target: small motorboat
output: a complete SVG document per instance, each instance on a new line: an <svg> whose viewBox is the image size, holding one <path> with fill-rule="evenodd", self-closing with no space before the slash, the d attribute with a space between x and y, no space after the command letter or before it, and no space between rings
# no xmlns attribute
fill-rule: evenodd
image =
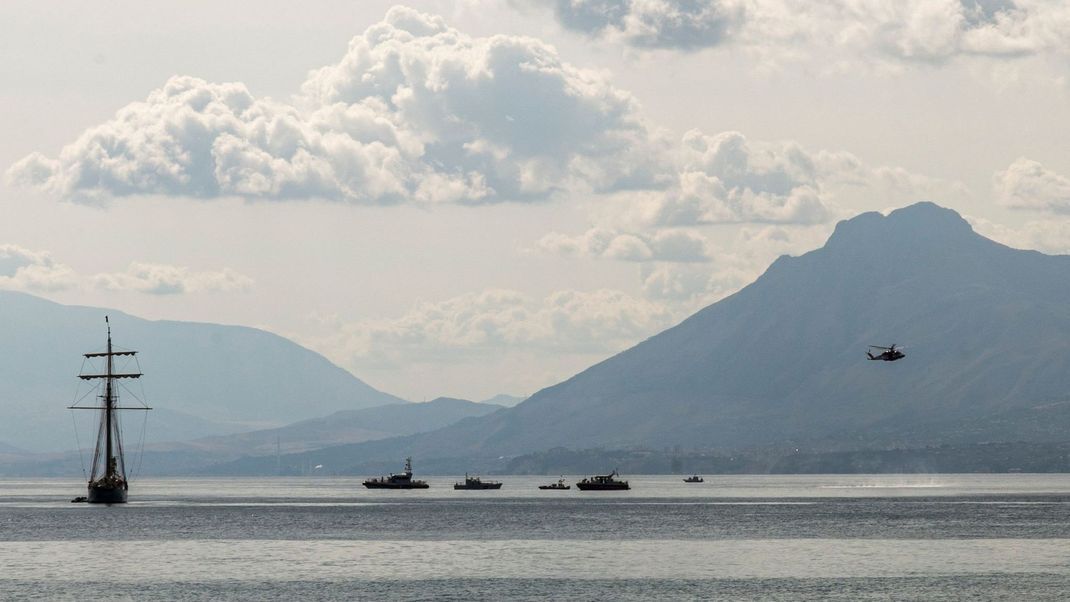
<svg viewBox="0 0 1070 602"><path fill-rule="evenodd" d="M703 483L704 479L697 475L693 475L682 480L686 483Z"/></svg>
<svg viewBox="0 0 1070 602"><path fill-rule="evenodd" d="M576 484L578 489L582 491L630 490L628 481L617 479L618 474L615 470L607 475L598 475L584 478Z"/></svg>
<svg viewBox="0 0 1070 602"><path fill-rule="evenodd" d="M499 489L502 487L502 483L498 481L483 481L480 477L476 476L473 477L466 474L464 483L454 483L454 490L484 490Z"/></svg>
<svg viewBox="0 0 1070 602"><path fill-rule="evenodd" d="M571 485L565 484L563 477L555 483L548 484L544 485L540 485L537 487L541 490L567 490L571 489Z"/></svg>

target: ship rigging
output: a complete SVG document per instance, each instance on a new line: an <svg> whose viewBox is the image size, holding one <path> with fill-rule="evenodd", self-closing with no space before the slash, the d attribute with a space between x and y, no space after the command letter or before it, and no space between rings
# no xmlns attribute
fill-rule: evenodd
<svg viewBox="0 0 1070 602"><path fill-rule="evenodd" d="M121 410L151 410L149 406L138 398L139 405L119 406L119 387L129 390L117 382L122 379L139 379L142 375L134 350L117 350L113 347L109 320L106 315L107 333L106 351L83 354L85 359L79 379L96 383L99 394L95 397L101 404L96 406L80 406L77 401L67 408L74 410L95 410L100 412L99 427L87 484L88 494L84 500L90 503L123 503L127 502L128 484L123 447L122 435L117 412ZM117 371L116 358L132 360L136 371ZM86 373L85 364L101 358L104 363L103 370L97 370ZM83 501L80 497L74 501Z"/></svg>

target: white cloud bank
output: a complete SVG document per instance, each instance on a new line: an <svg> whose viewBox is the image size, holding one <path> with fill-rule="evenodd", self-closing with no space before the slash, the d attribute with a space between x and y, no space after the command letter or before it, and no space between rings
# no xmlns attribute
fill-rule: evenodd
<svg viewBox="0 0 1070 602"><path fill-rule="evenodd" d="M971 216L969 220L972 226L982 235L1014 248L1036 250L1047 254L1070 255L1070 219L1050 219L1042 221L1029 221L1017 226L1011 226Z"/></svg>
<svg viewBox="0 0 1070 602"><path fill-rule="evenodd" d="M11 244L2 244L0 248L0 287L22 290L51 291L63 290L74 287L79 279L70 267L58 262L48 252L36 252Z"/></svg>
<svg viewBox="0 0 1070 602"><path fill-rule="evenodd" d="M253 284L253 279L227 268L219 271L193 271L185 267L162 264L151 264L134 262L123 272L97 274L91 277L92 284L98 288L114 291L130 291L153 294L175 294L205 292L232 292L249 290Z"/></svg>
<svg viewBox="0 0 1070 602"><path fill-rule="evenodd" d="M578 236L570 236L555 232L550 233L538 241L537 245L540 249L562 256L585 257L637 262L655 261L688 263L695 262L706 262L710 260L705 239L701 234L691 230L663 230L650 235L639 233L623 233L612 229L595 227Z"/></svg>
<svg viewBox="0 0 1070 602"><path fill-rule="evenodd" d="M124 106L112 119L88 130L53 158L35 152L16 163L6 172L10 183L44 189L70 199L88 202L114 197L147 194L209 198L231 196L259 199L318 198L355 203L387 204L405 201L478 203L544 199L567 185L599 191L657 184L660 157L630 95L611 86L602 75L563 63L553 48L532 38L499 35L475 39L447 26L441 18L396 6L378 23L353 39L341 62L313 71L291 104L255 97L242 83L212 83L192 77L174 77L144 100Z"/></svg>
<svg viewBox="0 0 1070 602"><path fill-rule="evenodd" d="M490 289L437 302L422 303L398 318L345 323L332 318L327 325L333 334L313 344L349 365L370 363L397 365L425 361L430 362L501 354L513 350L534 350L574 353L601 353L618 351L671 325L675 317L661 305L614 290L578 291L557 291L541 299L511 290Z"/></svg>
<svg viewBox="0 0 1070 602"><path fill-rule="evenodd" d="M357 204L436 203L486 203L542 200L564 191L575 197L632 194L630 215L643 223L620 228L623 234L651 227L752 222L814 224L836 218L834 185L876 188L900 185L904 202L917 188L916 176L890 168L869 168L848 153L808 152L792 142L753 142L734 131L713 135L689 131L676 147L642 121L635 98L610 84L604 75L565 64L552 47L532 38L500 35L475 39L447 26L442 18L395 6L381 21L354 38L340 62L312 71L291 103L256 97L241 83L215 83L176 75L142 101L126 105L110 120L89 129L53 158L34 152L8 168L7 178L12 184L39 188L71 200L91 203L131 195L210 198L229 197L279 200L316 198ZM739 8L698 2L636 2L626 6L643 12L642 27L623 17L637 31L654 23L690 31L704 29L692 22L737 13ZM630 249L611 251L634 260L665 254L651 246L655 234L626 241ZM576 11L611 10L609 0L599 3L571 2Z"/></svg>
<svg viewBox="0 0 1070 602"><path fill-rule="evenodd" d="M996 174L994 184L998 200L1004 205L1012 208L1066 214L1070 214L1070 179L1047 168L1039 162L1021 156L1005 170Z"/></svg>
<svg viewBox="0 0 1070 602"><path fill-rule="evenodd" d="M12 244L0 245L0 288L40 292L50 292L82 288L95 288L112 291L127 291L163 295L203 292L225 292L244 291L252 288L253 280L228 268L218 271L195 271L186 267L162 264L132 263L126 271L88 275L80 275L71 267L55 260L50 253L29 250Z"/></svg>
<svg viewBox="0 0 1070 602"><path fill-rule="evenodd" d="M804 252L822 245L833 221L850 216L858 206L901 206L904 202L930 198L962 198L970 195L963 185L918 175L897 167L871 167L847 152L809 151L795 142L749 142L740 132L725 132L711 136L696 130L685 134L675 155L676 183L665 190L620 192L592 206L595 226L580 234L550 233L536 241L535 248L562 257L605 259L639 263L640 288L644 297L685 313L715 301L753 281L778 255ZM740 225L734 241L718 246L704 235L712 225Z"/></svg>
<svg viewBox="0 0 1070 602"><path fill-rule="evenodd" d="M684 50L693 50L713 46L727 40L744 21L744 3L740 1L712 0L553 0L555 15L564 27L590 35L609 37L637 47L648 48L670 48Z"/></svg>
<svg viewBox="0 0 1070 602"><path fill-rule="evenodd" d="M723 132L713 136L694 130L685 134L675 156L676 171L674 184L662 191L628 191L614 195L616 219L628 231L719 224L785 224L808 225L828 223L851 213L850 207L896 205L927 198L960 198L970 195L963 185L912 173L901 168L868 165L850 153L839 151L809 151L793 141L751 142L739 132Z"/></svg>
<svg viewBox="0 0 1070 602"><path fill-rule="evenodd" d="M710 136L697 131L690 131L683 138L677 186L667 194L654 197L652 203L646 207L648 222L665 226L739 222L769 222L816 223L827 221L831 214L826 201L820 197L821 181L815 160L798 145L790 142L766 144L754 149L740 132L728 132Z"/></svg>
<svg viewBox="0 0 1070 602"><path fill-rule="evenodd" d="M732 44L746 48L774 62L832 55L844 63L866 58L894 62L945 63L958 57L975 56L1011 58L1053 53L1065 54L1070 33L1070 7L1058 0L836 0L817 2L798 2L784 0L531 0L535 4L552 5L557 20L567 29L616 40L637 48L665 48L687 51Z"/></svg>
<svg viewBox="0 0 1070 602"><path fill-rule="evenodd" d="M797 255L821 246L831 231L831 224L808 226L790 225L743 226L723 248L710 249L710 263L681 263L653 262L641 264L639 274L642 292L645 298L664 304L685 315L737 291L753 281L778 257L785 254Z"/></svg>

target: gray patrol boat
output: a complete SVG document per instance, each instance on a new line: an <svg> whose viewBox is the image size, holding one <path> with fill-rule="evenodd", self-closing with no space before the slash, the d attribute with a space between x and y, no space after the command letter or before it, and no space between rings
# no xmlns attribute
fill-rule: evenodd
<svg viewBox="0 0 1070 602"><path fill-rule="evenodd" d="M426 489L430 487L425 481L413 479L412 462L412 457L406 458L404 472L400 474L392 474L387 476L369 479L364 481L363 484L366 488L373 489Z"/></svg>

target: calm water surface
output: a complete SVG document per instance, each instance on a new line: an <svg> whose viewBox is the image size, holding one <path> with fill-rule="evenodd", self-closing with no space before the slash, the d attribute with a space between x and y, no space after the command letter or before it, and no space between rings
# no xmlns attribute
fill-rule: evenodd
<svg viewBox="0 0 1070 602"><path fill-rule="evenodd" d="M1005 599L1010 600L1065 599L1070 588L1070 475L710 476L704 484L684 484L679 477L629 476L633 489L627 492L539 491L536 485L553 480L545 477L505 477L502 491L452 491L453 478L430 478L430 490L385 492L365 490L358 479L143 479L132 484L131 504L109 507L68 503L71 496L84 494L82 483L69 480L0 480L0 599L129 599L133 600L284 599L635 599L843 599Z"/></svg>

